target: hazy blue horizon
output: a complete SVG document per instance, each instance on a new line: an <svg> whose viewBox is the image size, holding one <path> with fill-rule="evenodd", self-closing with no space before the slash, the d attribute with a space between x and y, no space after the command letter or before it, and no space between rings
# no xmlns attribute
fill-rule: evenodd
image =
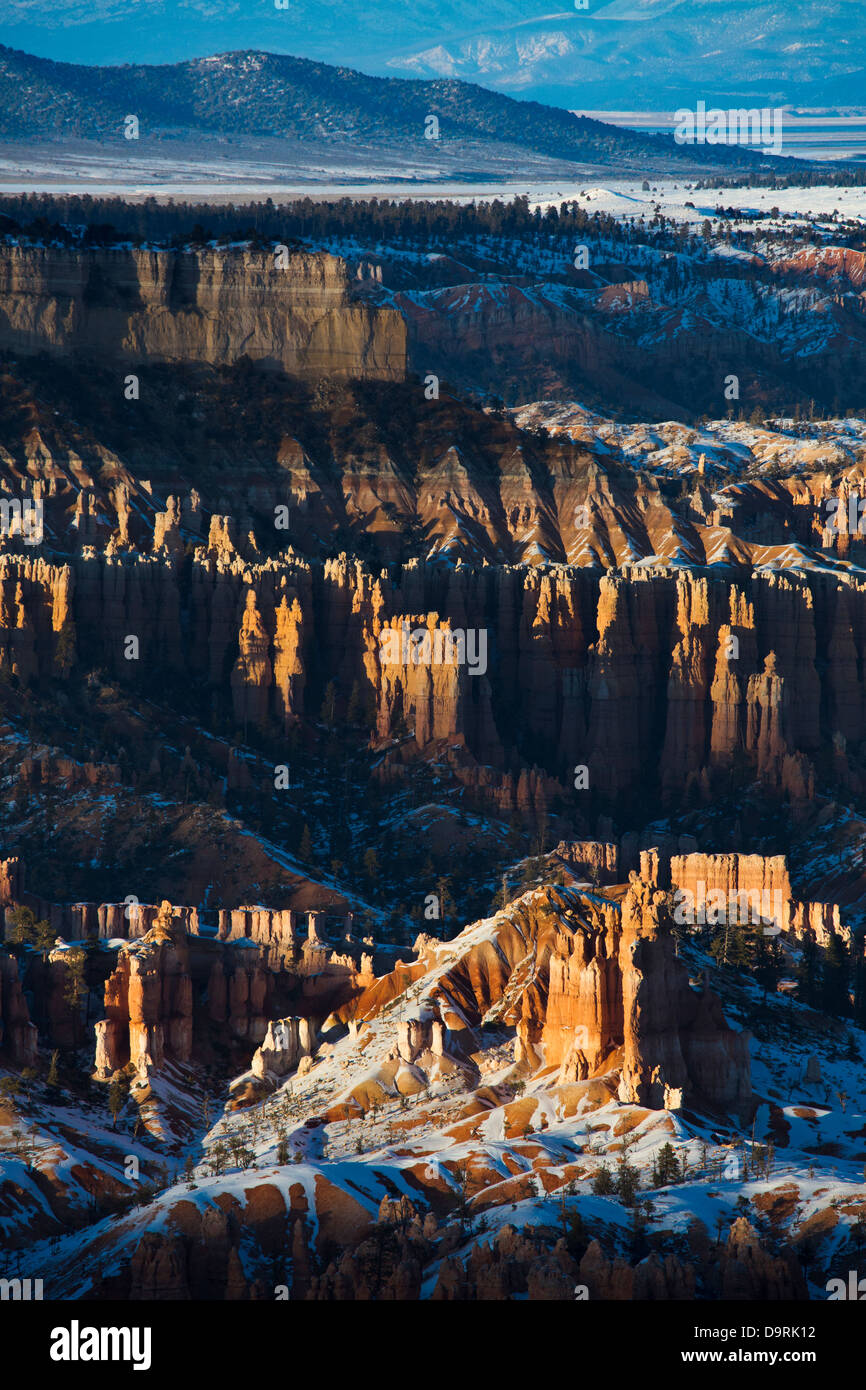
<svg viewBox="0 0 866 1390"><path fill-rule="evenodd" d="M507 94L579 109L668 109L703 96L711 104L862 106L866 103L866 7L858 0L599 0L587 11L531 0L444 0L428 9L412 0L370 0L360 8L355 0L291 0L287 9L277 9L273 0L25 0L0 0L0 42L44 58L85 64L172 63L240 49L259 49L351 67L374 76L459 77Z"/></svg>

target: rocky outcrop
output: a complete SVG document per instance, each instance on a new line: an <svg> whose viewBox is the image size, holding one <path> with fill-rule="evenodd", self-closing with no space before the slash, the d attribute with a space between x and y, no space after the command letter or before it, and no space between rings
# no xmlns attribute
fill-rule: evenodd
<svg viewBox="0 0 866 1390"><path fill-rule="evenodd" d="M616 882L620 866L620 853L618 844L611 842L589 841L563 841L558 844L553 852L554 856L568 867L572 872L596 881Z"/></svg>
<svg viewBox="0 0 866 1390"><path fill-rule="evenodd" d="M32 1067L36 1064L37 1046L37 1030L31 1021L28 1006L23 993L16 959L0 951L0 1053L4 1054L18 1067Z"/></svg>
<svg viewBox="0 0 866 1390"><path fill-rule="evenodd" d="M624 1056L619 1091L620 1099L678 1109L680 1098L703 1097L720 1109L739 1106L751 1097L749 1033L733 1031L724 1019L719 1000L705 986L698 995L690 986L686 967L676 958L665 910L664 896L633 875L622 908L622 935L618 959L622 976Z"/></svg>
<svg viewBox="0 0 866 1390"><path fill-rule="evenodd" d="M258 907L240 907L236 909L219 909L217 939L228 941L241 940L251 940L264 946L273 946L282 952L291 951L300 944L301 932L300 913L289 909L274 910Z"/></svg>
<svg viewBox="0 0 866 1390"><path fill-rule="evenodd" d="M807 1285L802 1271L792 1250L776 1257L765 1250L756 1231L746 1218L741 1217L732 1222L721 1263L720 1296L726 1300L739 1300L756 1302L784 1300L802 1300L808 1298Z"/></svg>
<svg viewBox="0 0 866 1390"><path fill-rule="evenodd" d="M133 900L115 903L54 903L29 892L23 886L21 868L14 902L30 908L38 920L48 920L58 937L73 941L116 940L136 940L146 935L157 923L163 909L155 904L144 904ZM193 935L199 932L198 910L194 907L174 906L171 910L172 923Z"/></svg>
<svg viewBox="0 0 866 1390"><path fill-rule="evenodd" d="M692 1299L697 1295L699 1278L705 1297L752 1301L807 1300L809 1296L803 1273L792 1251L776 1257L765 1250L755 1230L745 1218L739 1218L731 1224L726 1243L721 1247L711 1247L699 1222L694 1223L691 1238L700 1248L700 1262L682 1261L674 1254L661 1258L655 1253L634 1265L622 1258L607 1258L597 1240L592 1240L580 1261L578 1279L585 1288L587 1299L618 1301Z"/></svg>
<svg viewBox="0 0 866 1390"><path fill-rule="evenodd" d="M746 1103L751 1093L748 1036L728 1028L718 1000L707 988L698 994L691 989L687 969L676 957L663 896L633 874L619 914L608 910L593 931L580 931L576 936L558 935L550 965L549 996L542 1037L545 1061L559 1063L562 1079L576 1080L591 1077L610 1065L621 1048L619 1099L661 1108L678 1108L683 1099L699 1099L721 1109Z"/></svg>
<svg viewBox="0 0 866 1390"><path fill-rule="evenodd" d="M442 1021L421 1010L414 1017L400 1018L397 1029L397 1052L400 1059L408 1064L412 1064L422 1053L429 1052L435 1056L442 1056L445 1049L445 1028Z"/></svg>
<svg viewBox="0 0 866 1390"><path fill-rule="evenodd" d="M560 565L544 572L507 566L439 568L413 565L377 576L345 558L315 566L288 553L279 559L248 561L229 549L199 547L184 566L135 551L100 556L87 547L71 566L51 566L27 556L0 555L0 657L23 681L56 673L58 660L103 666L118 679L133 678L138 665L125 657L127 637L136 636L140 662L157 662L179 676L205 673L214 689L224 689L227 670L236 722L282 732L299 720L318 720L322 690L335 686L334 718L367 728L372 738L403 741L384 756L377 776L394 779L412 752L438 748L479 798L505 812L541 818L555 797L581 792L577 806L604 804L638 784L674 804L688 798L706 801L749 776L797 811L814 795L816 759L831 757L836 782L857 791L863 775L851 746L866 699L866 586L850 575L756 573L732 585L720 578L642 568L605 575ZM476 660L458 635L474 634ZM457 659L436 661L437 644ZM407 656L402 635L414 636ZM839 633L840 604L848 615Z"/></svg>
<svg viewBox="0 0 866 1390"><path fill-rule="evenodd" d="M189 972L185 934L173 924L171 904L163 903L157 923L141 941L121 949L116 967L106 982L105 995L106 1017L95 1025L96 1037L95 1074L103 1079L130 1063L145 1077L151 1069L159 1069L167 1055L180 1062L188 1061L192 1053L192 984Z"/></svg>
<svg viewBox="0 0 866 1390"><path fill-rule="evenodd" d="M253 908L220 911L220 935L216 940L196 935L197 913L163 902L146 934L119 946L116 966L106 980L104 995L105 1017L96 1023L95 1073L102 1080L131 1062L142 1074L159 1070L167 1060L182 1062L210 1056L215 1041L237 1048L239 1057L254 1053L253 1069L258 1076L282 1076L313 1052L317 1024L372 981L372 959L357 948L338 954L319 938L312 923L313 936L302 942L293 934L297 913ZM291 997L304 1012L298 1016L274 1018L281 1001Z"/></svg>
<svg viewBox="0 0 866 1390"><path fill-rule="evenodd" d="M178 1223L182 1230L175 1235L148 1231L138 1241L132 1254L128 1297L132 1300L183 1301L193 1298L233 1301L250 1298L251 1292L239 1255L237 1224L216 1206L209 1206L202 1212L184 1212Z"/></svg>
<svg viewBox="0 0 866 1390"><path fill-rule="evenodd" d="M329 254L285 250L163 250L127 248L80 250L1 244L0 249L0 348L18 354L47 352L62 356L82 356L143 366L151 362L231 364L243 356L262 365L304 376L332 375L397 380L405 376L406 333L398 312L352 301L345 264Z"/></svg>
<svg viewBox="0 0 866 1390"><path fill-rule="evenodd" d="M571 888L548 888L523 895L488 922L469 927L449 946L450 964L435 974L423 997L423 1012L403 1021L398 1034L398 1056L410 1064L424 1051L442 1056L446 1039L450 1050L474 1052L473 1036L482 1021L516 1028L518 1061L529 1071L557 1068L560 1083L580 1081L617 1071L619 1100L659 1109L680 1107L684 1103L728 1111L747 1105L751 1095L749 1035L729 1028L717 998L707 987L692 989L687 968L677 957L665 895L633 873L621 906ZM422 935L415 944L419 963L408 977L404 967L370 985L340 1016L358 1021L375 1016L393 995L388 980L423 979L424 970L436 962L436 943Z"/></svg>
<svg viewBox="0 0 866 1390"><path fill-rule="evenodd" d="M4 908L20 901L23 886L22 879L22 868L20 858L16 856L0 861L0 907Z"/></svg>
<svg viewBox="0 0 866 1390"><path fill-rule="evenodd" d="M851 925L842 920L843 910L838 903L803 901L793 898L786 857L731 853L710 855L695 853L659 857L658 851L647 851L641 854L642 873L653 883L673 890L676 921L692 927L724 920L751 925L774 934L781 932L800 938L808 936L823 948L834 934L850 944L853 938Z"/></svg>
<svg viewBox="0 0 866 1390"><path fill-rule="evenodd" d="M281 1080L296 1068L302 1057L310 1057L315 1051L314 1029L309 1018L289 1017L269 1022L264 1040L253 1055L251 1070L257 1078L267 1080Z"/></svg>

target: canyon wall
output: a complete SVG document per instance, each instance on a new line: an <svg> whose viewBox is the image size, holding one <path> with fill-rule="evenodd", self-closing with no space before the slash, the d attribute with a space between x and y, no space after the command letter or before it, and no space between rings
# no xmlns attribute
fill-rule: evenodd
<svg viewBox="0 0 866 1390"><path fill-rule="evenodd" d="M96 1023L95 1075L104 1080L131 1062L141 1077L161 1070L167 1060L190 1062L195 1052L200 1056L215 1036L250 1049L263 1042L277 999L274 975L265 968L257 950L241 950L191 936L177 909L165 901L158 911L156 922L145 937L119 948L115 967L105 982L104 1001L105 1017Z"/></svg>
<svg viewBox="0 0 866 1390"><path fill-rule="evenodd" d="M181 562L137 554L99 555L88 547L67 566L9 554L0 556L0 660L22 683L78 665L99 666L127 682L154 664L202 689L230 689L235 719L283 730L296 719L318 716L323 689L336 683L335 720L347 718L353 689L357 700L351 717L381 739L412 727L418 747L445 742L482 798L501 799L504 776L513 778L503 809L538 809L538 790L518 783L534 766L549 780L541 800L571 791L575 766L588 767L588 798L614 799L637 786L660 790L663 800L702 799L758 777L766 790L802 805L814 795L816 758L832 769L836 785L857 794L863 781L856 757L866 703L866 586L849 575L754 573L737 581L695 572L637 568L608 574L556 565L543 571L507 566L426 568L417 562L378 575L344 558L315 566L291 556L251 563L216 541ZM382 636L407 614L420 615L428 633L484 632L487 656L483 666L383 660ZM379 771L384 779L406 754L393 752ZM138 638L138 661L126 659L127 636Z"/></svg>
<svg viewBox="0 0 866 1390"><path fill-rule="evenodd" d="M328 254L244 249L157 250L131 247L82 251L0 244L0 348L18 354L47 352L66 357L74 355L139 365L158 361L231 365L241 357L306 378L325 375L393 380L403 379L406 367L404 322L397 311L353 302L344 262Z"/></svg>
<svg viewBox="0 0 866 1390"><path fill-rule="evenodd" d="M31 1021L28 1007L23 991L16 960L10 956L0 953L0 1048L19 1068L35 1066L37 1054L37 1030Z"/></svg>
<svg viewBox="0 0 866 1390"><path fill-rule="evenodd" d="M726 361L748 361L752 369L772 376L785 370L778 344L753 337L746 341L741 328L727 325L721 331L707 320L672 314L669 305L652 299L646 280L625 280L587 292L560 284L465 283L427 291L394 294L393 300L407 319L412 360L452 381L459 374L476 386L481 384L521 401L571 395L584 400L589 389L606 395L623 392L634 406L656 417L678 416L688 377L693 385L711 371L722 380Z"/></svg>

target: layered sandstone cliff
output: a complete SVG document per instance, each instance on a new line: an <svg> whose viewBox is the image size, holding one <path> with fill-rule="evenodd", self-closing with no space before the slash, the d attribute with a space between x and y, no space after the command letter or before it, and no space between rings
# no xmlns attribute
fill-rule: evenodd
<svg viewBox="0 0 866 1390"><path fill-rule="evenodd" d="M652 884L672 889L678 921L690 925L727 919L756 926L772 936L782 933L798 938L811 938L819 947L827 947L832 936L838 936L859 955L864 951L862 937L853 930L845 909L839 902L803 900L793 894L786 857L736 853L661 855L655 850L641 853L641 871Z"/></svg>
<svg viewBox="0 0 866 1390"><path fill-rule="evenodd" d="M302 1057L312 1054L318 1026L334 1010L365 988L373 979L373 955L351 941L351 920L347 921L340 949L334 950L324 932L324 912L308 912L306 936L301 936L297 912L253 907L220 911L216 938L200 936L197 910L164 903L158 908L138 904L135 925L152 923L142 936L130 932L129 944L119 945L115 967L105 980L104 1017L96 1023L95 1072L103 1080L131 1062L142 1075L160 1071L167 1060L183 1062L208 1054L215 1038L238 1048L241 1054L254 1051L253 1070L260 1077L286 1075ZM289 997L300 1012L288 1018L275 1017ZM77 905L94 907L91 916L99 918L110 905Z"/></svg>
<svg viewBox="0 0 866 1390"><path fill-rule="evenodd" d="M405 331L402 317L394 310L374 308L351 300L346 266L334 256L285 249L163 250L130 247L82 251L0 244L0 348L19 354L47 352L63 356L76 355L143 366L152 362L232 364L242 357L301 376L325 375L400 380L405 373Z"/></svg>
<svg viewBox="0 0 866 1390"><path fill-rule="evenodd" d="M659 1108L678 1108L685 1098L699 1098L723 1109L746 1102L751 1094L748 1036L728 1028L718 1000L707 987L696 993L689 983L688 971L677 958L663 896L633 874L620 910L610 909L595 915L594 929L558 933L550 959L548 1002L540 1041L546 1064L559 1064L562 1080L583 1080L599 1073L621 1056L619 1098Z"/></svg>

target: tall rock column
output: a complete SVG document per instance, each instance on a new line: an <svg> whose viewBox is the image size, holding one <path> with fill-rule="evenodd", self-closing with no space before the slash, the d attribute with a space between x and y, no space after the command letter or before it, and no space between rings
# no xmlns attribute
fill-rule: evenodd
<svg viewBox="0 0 866 1390"><path fill-rule="evenodd" d="M665 929L662 919L665 895L651 888L632 873L628 890L622 904L622 932L619 957L623 995L623 1031L624 1053L619 1090L620 1099L659 1108L663 1108L667 1089L686 1091L689 1078L676 1024L683 968L675 959L673 938Z"/></svg>
<svg viewBox="0 0 866 1390"><path fill-rule="evenodd" d="M231 681L235 716L239 723L250 722L261 726L267 723L269 690L274 677L269 657L269 640L257 605L255 589L249 588L239 638L239 655L232 672Z"/></svg>
<svg viewBox="0 0 866 1390"><path fill-rule="evenodd" d="M296 596L290 605L284 594L276 611L276 627L274 639L274 665L273 670L276 713L286 731L303 713L303 699L305 683L305 670L302 652L302 608Z"/></svg>

